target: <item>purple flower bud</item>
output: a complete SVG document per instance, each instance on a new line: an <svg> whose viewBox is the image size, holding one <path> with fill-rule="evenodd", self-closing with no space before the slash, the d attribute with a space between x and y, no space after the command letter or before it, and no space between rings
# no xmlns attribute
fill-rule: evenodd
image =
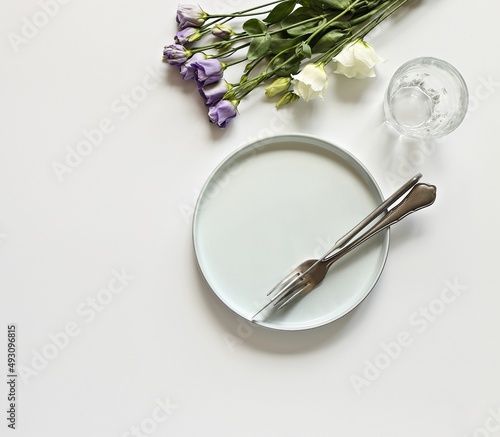
<svg viewBox="0 0 500 437"><path fill-rule="evenodd" d="M202 26L206 19L207 15L198 5L190 4L178 5L176 20L182 30L183 29L189 27L198 27Z"/></svg>
<svg viewBox="0 0 500 437"><path fill-rule="evenodd" d="M208 113L210 122L216 124L221 128L225 128L232 119L236 117L237 113L236 104L231 101L227 100L221 100L209 108L209 112Z"/></svg>
<svg viewBox="0 0 500 437"><path fill-rule="evenodd" d="M184 64L189 57L190 53L180 44L172 44L164 47L163 56L164 61L172 65L176 65L178 66Z"/></svg>
<svg viewBox="0 0 500 437"><path fill-rule="evenodd" d="M226 25L216 24L214 28L213 28L211 32L214 36L223 40L228 40L234 34L234 30L230 26Z"/></svg>
<svg viewBox="0 0 500 437"><path fill-rule="evenodd" d="M224 80L219 80L221 81L199 88L198 90L204 101L206 106L212 106L219 102L224 96L229 89L229 84Z"/></svg>
<svg viewBox="0 0 500 437"><path fill-rule="evenodd" d="M194 75L195 80L199 88L219 81L223 76L223 72L224 68L221 62L217 59L204 59L194 63L195 68Z"/></svg>
<svg viewBox="0 0 500 437"><path fill-rule="evenodd" d="M187 28L178 31L174 37L174 39L177 44L184 45L187 43L192 42L188 39L192 36L197 33L197 29L196 29L192 27L185 27Z"/></svg>
<svg viewBox="0 0 500 437"><path fill-rule="evenodd" d="M192 57L188 59L185 63L180 66L180 72L184 80L194 79L194 73L197 67L195 65L197 61L200 61L206 59L205 55L201 53L195 53Z"/></svg>

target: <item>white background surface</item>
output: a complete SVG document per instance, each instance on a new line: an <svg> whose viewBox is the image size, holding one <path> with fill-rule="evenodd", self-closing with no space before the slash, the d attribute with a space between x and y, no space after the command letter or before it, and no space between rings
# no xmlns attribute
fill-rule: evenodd
<svg viewBox="0 0 500 437"><path fill-rule="evenodd" d="M1 412L7 409L7 324L18 324L18 358L26 377L18 379L18 430L8 431L5 412L0 435L100 437L132 435L226 435L275 437L324 436L444 437L500 435L500 383L498 253L500 238L498 231L500 60L497 54L499 5L497 1L421 0L379 28L368 38L387 62L377 68L378 78L359 82L332 76L325 102L299 103L278 113L258 91L240 105L240 115L225 132L209 124L193 83L183 83L174 68L161 63L161 50L174 37L176 3L168 1L70 1L15 50L8 33L22 34L24 26L43 10L38 1L0 1L0 248ZM338 322L313 331L281 333L247 326L220 303L205 284L196 267L191 238L192 210L199 190L215 166L232 151L256 138L283 133L311 133L348 149L371 170L386 195L411 174L422 171L425 181L438 185L438 200L433 207L409 218L393 230L388 263L376 288L359 308ZM424 55L443 58L458 67L470 87L471 105L467 119L455 133L431 145L398 140L382 122L383 92L393 72L408 59ZM65 161L68 151L107 118L113 129L78 166L58 180L52 164ZM92 311L89 302L113 279L114 271L133 276L105 307ZM205 0L202 5L209 12L246 8L259 2ZM122 99L145 81L150 90L126 113ZM451 283L464 289L458 298L442 306L436 301ZM383 361L384 347L399 338L407 338L397 357ZM385 367L357 390L352 378L366 378L367 368L377 362ZM74 335L60 349L50 345L68 325ZM419 311L431 307L442 312L425 325ZM167 405L168 419L158 408L159 402ZM37 358L42 352L53 356L44 362Z"/></svg>

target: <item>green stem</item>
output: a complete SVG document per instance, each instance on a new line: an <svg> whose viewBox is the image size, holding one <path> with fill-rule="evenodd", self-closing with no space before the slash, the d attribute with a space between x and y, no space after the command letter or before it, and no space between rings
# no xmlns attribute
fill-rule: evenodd
<svg viewBox="0 0 500 437"><path fill-rule="evenodd" d="M277 59L288 52L296 50L296 48L302 44L302 41L299 41L298 43L290 47L283 50L277 54L269 61L268 66L270 65ZM296 24L297 25L291 25L287 27L280 29L282 30L286 30L286 29L298 26L313 20L321 19L326 18L326 17L331 14L324 14L317 17L312 18ZM342 16L343 14L342 12L341 14L337 14L333 19L329 20L327 24L338 19L338 17ZM310 43L309 37L306 41L306 43ZM319 26L322 28L323 30L323 26Z"/></svg>
<svg viewBox="0 0 500 437"><path fill-rule="evenodd" d="M265 54L255 59L250 63L245 72L246 75L248 76L256 67L259 63L267 57L267 54Z"/></svg>
<svg viewBox="0 0 500 437"><path fill-rule="evenodd" d="M372 16L378 14L376 13L380 11L377 9L376 9L369 12L364 15L351 20L348 22L353 26L355 26L359 24L360 23L362 23Z"/></svg>
<svg viewBox="0 0 500 437"><path fill-rule="evenodd" d="M270 65L272 65L273 62L281 56L292 50L295 51L298 46L301 45L301 41L293 46L290 47L283 50L274 56L268 63L268 65L265 71L266 72L267 72ZM278 69L282 68L282 66L278 68Z"/></svg>
<svg viewBox="0 0 500 437"><path fill-rule="evenodd" d="M247 47L252 43L250 42L248 42L244 44L239 45L241 46L235 47L230 49L225 52L220 53L216 55L211 55L211 57L215 58L231 56L232 55L241 49Z"/></svg>
<svg viewBox="0 0 500 437"><path fill-rule="evenodd" d="M379 24L395 12L409 0L397 0L392 4L387 4L391 2L384 3L383 5L376 9L375 14L381 12L381 13L367 23L360 27L353 35L327 52L320 57L316 62L325 64L331 61L333 57L340 53L343 48L348 44L364 37ZM365 15L373 15L371 12Z"/></svg>
<svg viewBox="0 0 500 437"><path fill-rule="evenodd" d="M374 28L404 5L409 0L387 0L373 10L359 17L353 18L350 24L354 26L360 25L352 35L334 46L330 50L319 57L315 62L317 64L325 64L329 62L348 44L366 36ZM225 96L230 99L240 101L264 81L272 77L280 70L290 64L300 60L298 56L294 54L279 65L270 70L269 69L273 62L281 55L293 50L303 42L297 44L284 50L272 58L264 72L253 78L234 86ZM320 26L306 39L306 43L310 42L319 34L332 23L340 18L350 11L355 5L359 4L362 0L355 0L347 9L331 18L324 24ZM315 17L293 25L273 31L269 32L269 34L277 33L296 26L301 25L307 22L324 18L331 14ZM252 61L246 75L252 71L267 55L264 55L259 58ZM247 43L232 49L218 56L235 53L238 50L251 44ZM237 41L243 39L249 39L247 34L235 37L231 42ZM234 65L247 60L246 56L243 60L236 61L228 65ZM252 35L252 38L265 35Z"/></svg>
<svg viewBox="0 0 500 437"><path fill-rule="evenodd" d="M245 13L231 14L227 14L213 15L210 17L215 18L228 18L232 19L234 18L252 16L264 14L267 14L271 11L260 11L262 12Z"/></svg>
<svg viewBox="0 0 500 437"><path fill-rule="evenodd" d="M271 2L254 7L231 14L207 14L207 20L211 19L212 18L236 18L242 16L248 15L248 13L254 11L282 2L284 0L276 0ZM264 13L266 12L259 12L259 14Z"/></svg>
<svg viewBox="0 0 500 437"><path fill-rule="evenodd" d="M270 78L278 71L286 66L287 64L295 62L298 58L295 54L281 64L270 71L266 71L242 84L236 87L231 90L231 97L241 101L244 97L254 90L258 85L264 81Z"/></svg>
<svg viewBox="0 0 500 437"><path fill-rule="evenodd" d="M264 75L261 74L237 87L237 88L232 90L234 93L235 99L240 101L253 90L270 76Z"/></svg>
<svg viewBox="0 0 500 437"><path fill-rule="evenodd" d="M207 14L207 18L204 25L199 30L203 30L214 25L215 24L221 22L224 24L230 21L234 18L244 16L248 16L247 12L251 12L280 2L284 0L277 0L272 2L255 7L251 8L231 14L227 14L213 15ZM258 12L257 14L269 13L270 11L264 12Z"/></svg>
<svg viewBox="0 0 500 437"><path fill-rule="evenodd" d="M327 21L326 23L321 26L320 26L309 36L305 42L308 44L320 33L330 25L334 22L341 18L347 13L355 6L363 0L355 0L352 4L343 11Z"/></svg>
<svg viewBox="0 0 500 437"><path fill-rule="evenodd" d="M288 64L295 62L299 58L295 54L273 69L269 71L268 69L272 62L281 55L294 49L302 43L300 42L295 45L282 51L278 54L274 56L268 64L268 66L262 74L242 85L242 90L239 94L237 90L233 90L235 96L237 96L237 100L241 100L261 83L265 80L271 77L278 71L285 67ZM320 32L333 22L336 21L350 11L352 7L361 2L363 0L355 0L352 5L351 5L342 12L336 15L317 29L313 33L305 42L308 43ZM326 17L326 15L315 17L281 29L274 32L280 32L289 28L295 27L310 21L321 19Z"/></svg>
<svg viewBox="0 0 500 437"><path fill-rule="evenodd" d="M251 38L261 37L267 34L272 35L300 26L307 23L320 20L327 17L331 14L323 14L316 17L313 17L300 22L264 33L257 34L249 36L246 32L242 32L237 34L229 40L225 41L220 41L215 43L200 47L195 47L190 50L195 53L200 52L205 50L216 49L221 47L229 42L232 43ZM247 47L246 46L241 46L237 49Z"/></svg>
<svg viewBox="0 0 500 437"><path fill-rule="evenodd" d="M237 65L248 60L248 59L249 58L245 57L239 60L234 61L230 63L226 63L226 68L236 65Z"/></svg>
<svg viewBox="0 0 500 437"><path fill-rule="evenodd" d="M357 4L362 0L354 0L356 1L342 12L337 14L333 17L328 19L328 20L324 25L320 26L304 41L308 44L313 40L313 38L334 22L337 21L348 12ZM300 42L295 45L284 50L279 53L272 58L268 65L271 65L274 60L278 58L282 55L292 50L294 50L303 42ZM318 17L313 18L315 19L320 18L320 19L325 18L329 15L325 14ZM298 24L301 25L308 21L312 20L312 19L302 22Z"/></svg>

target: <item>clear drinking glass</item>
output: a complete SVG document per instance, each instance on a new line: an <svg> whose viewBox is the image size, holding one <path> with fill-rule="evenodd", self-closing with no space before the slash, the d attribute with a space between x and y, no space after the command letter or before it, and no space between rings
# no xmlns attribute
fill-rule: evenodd
<svg viewBox="0 0 500 437"><path fill-rule="evenodd" d="M422 57L408 61L397 70L391 80L385 95L384 108L387 123L397 130L402 135L420 139L441 137L448 134L457 128L463 120L467 112L468 106L468 92L466 84L463 78L456 68L442 60L430 57Z"/></svg>

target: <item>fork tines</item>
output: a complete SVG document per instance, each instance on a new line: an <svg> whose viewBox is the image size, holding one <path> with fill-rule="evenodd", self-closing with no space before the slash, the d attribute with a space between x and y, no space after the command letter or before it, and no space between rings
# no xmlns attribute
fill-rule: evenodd
<svg viewBox="0 0 500 437"><path fill-rule="evenodd" d="M303 272L299 272L294 270L275 286L266 296L270 296L270 301L262 308L258 312L252 316L252 320L259 314L272 304L280 309L300 294L306 286L304 282Z"/></svg>

